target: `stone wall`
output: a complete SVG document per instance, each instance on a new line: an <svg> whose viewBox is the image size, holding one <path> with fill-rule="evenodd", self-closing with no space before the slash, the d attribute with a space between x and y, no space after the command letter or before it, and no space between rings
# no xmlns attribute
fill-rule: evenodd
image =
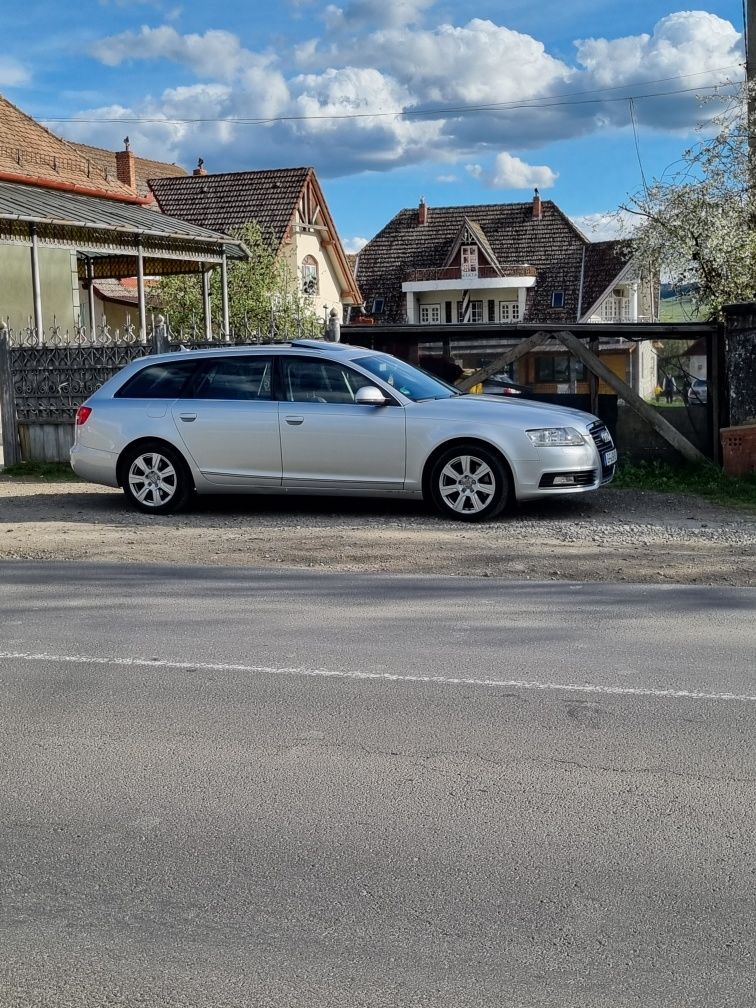
<svg viewBox="0 0 756 1008"><path fill-rule="evenodd" d="M729 417L731 427L756 422L756 302L726 306L725 311L726 366L729 391Z"/></svg>

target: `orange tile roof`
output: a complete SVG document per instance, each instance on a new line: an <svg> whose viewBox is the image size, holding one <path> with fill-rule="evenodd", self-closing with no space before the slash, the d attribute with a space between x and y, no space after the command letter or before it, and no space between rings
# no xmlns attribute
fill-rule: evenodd
<svg viewBox="0 0 756 1008"><path fill-rule="evenodd" d="M142 196L151 196L151 190L147 183L148 179L161 178L182 177L188 174L186 170L176 164L142 158L135 155L134 159L136 174L137 192ZM84 144L70 142L72 146L85 158L98 163L102 168L107 170L112 177L116 177L116 154L112 151Z"/></svg>
<svg viewBox="0 0 756 1008"><path fill-rule="evenodd" d="M142 201L133 190L119 181L115 175L104 168L99 162L85 158L75 146L59 138L0 95L0 177L10 181L24 181L30 184L63 189L73 189L79 192L132 201Z"/></svg>

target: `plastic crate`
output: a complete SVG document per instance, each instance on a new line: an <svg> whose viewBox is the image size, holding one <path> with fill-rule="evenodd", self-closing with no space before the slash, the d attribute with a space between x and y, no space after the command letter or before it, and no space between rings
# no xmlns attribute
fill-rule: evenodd
<svg viewBox="0 0 756 1008"><path fill-rule="evenodd" d="M725 428L720 431L720 435L723 453L723 470L730 475L742 475L756 472L756 425Z"/></svg>

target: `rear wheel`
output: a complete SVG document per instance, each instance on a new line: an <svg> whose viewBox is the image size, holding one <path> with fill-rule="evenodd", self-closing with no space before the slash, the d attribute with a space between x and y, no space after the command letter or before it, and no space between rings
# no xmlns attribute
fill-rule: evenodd
<svg viewBox="0 0 756 1008"><path fill-rule="evenodd" d="M448 518L466 521L479 521L491 519L500 513L508 503L511 493L511 482L505 466L495 453L481 446L470 444L463 444L449 449L442 453L432 466L429 482L430 498L438 512Z"/></svg>
<svg viewBox="0 0 756 1008"><path fill-rule="evenodd" d="M177 451L166 445L156 443L142 445L130 451L124 459L123 472L123 489L126 497L132 505L143 512L155 514L168 514L179 510L186 505L192 489L192 481L184 460Z"/></svg>

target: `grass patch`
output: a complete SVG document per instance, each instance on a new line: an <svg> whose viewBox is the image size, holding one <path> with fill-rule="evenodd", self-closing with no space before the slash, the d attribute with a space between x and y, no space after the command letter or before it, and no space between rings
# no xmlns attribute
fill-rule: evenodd
<svg viewBox="0 0 756 1008"><path fill-rule="evenodd" d="M79 479L68 464L37 462L32 461L19 463L0 470L0 479L17 480L36 480L44 482L59 482L78 481Z"/></svg>
<svg viewBox="0 0 756 1008"><path fill-rule="evenodd" d="M727 475L715 466L683 464L677 466L659 461L627 463L620 464L612 486L621 489L631 489L678 494L694 494L726 506L744 508L756 512L756 473L737 477Z"/></svg>

